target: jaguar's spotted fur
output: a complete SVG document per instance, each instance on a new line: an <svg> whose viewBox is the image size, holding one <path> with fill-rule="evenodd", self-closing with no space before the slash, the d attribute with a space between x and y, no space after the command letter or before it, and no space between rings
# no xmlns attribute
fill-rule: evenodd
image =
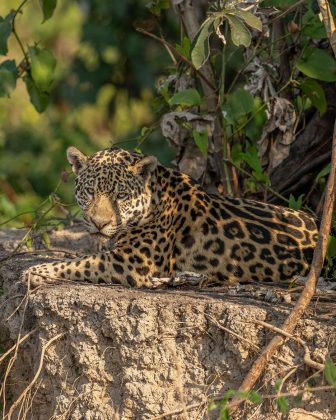
<svg viewBox="0 0 336 420"><path fill-rule="evenodd" d="M35 285L56 280L77 280L94 283L117 283L133 287L153 287L153 278L170 276L179 271L191 271L204 273L216 283L230 281L247 282L251 281L270 282L288 281L297 275L306 275L317 239L317 230L313 218L306 213L250 200L209 195L186 175L160 165L154 157L147 157L115 148L105 150L88 157L72 146L66 153L76 175L76 198L83 211L91 232L99 232L109 237L118 237L117 245L109 251L54 263L41 264L30 269L31 282Z"/></svg>

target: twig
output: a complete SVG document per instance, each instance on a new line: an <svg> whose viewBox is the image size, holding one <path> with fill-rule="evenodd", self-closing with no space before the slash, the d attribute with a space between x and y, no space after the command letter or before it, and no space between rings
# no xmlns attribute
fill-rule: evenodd
<svg viewBox="0 0 336 420"><path fill-rule="evenodd" d="M34 329L19 339L20 340L16 343L0 357L0 363L13 351L14 351L17 346L17 344L19 345L27 339L34 333L37 331L37 328Z"/></svg>
<svg viewBox="0 0 336 420"><path fill-rule="evenodd" d="M240 172L243 174L248 176L254 179L255 182L264 188L264 189L269 191L274 195L288 204L289 202L289 200L285 197L279 193L271 187L260 181L253 176L253 174L245 170L239 166L234 163L233 161L226 159L226 162L233 166Z"/></svg>
<svg viewBox="0 0 336 420"><path fill-rule="evenodd" d="M287 392L276 394L267 394L262 396L263 399L274 399L280 397L292 397L296 396L305 392L321 392L326 391L335 390L335 387L331 385L323 385L325 386L311 387L307 387L302 390L301 390L294 392Z"/></svg>
<svg viewBox="0 0 336 420"><path fill-rule="evenodd" d="M240 340L248 344L257 350L261 351L260 347L249 340L241 336L232 330L226 327L219 323L216 319L211 316L207 314L205 314L206 318L207 318L215 325L219 328L228 333L234 336ZM275 357L283 363L290 365L290 363L285 359L280 356Z"/></svg>
<svg viewBox="0 0 336 420"><path fill-rule="evenodd" d="M295 341L301 345L304 349L304 362L306 365L318 370L324 369L324 365L315 361L312 360L310 356L310 351L308 347L305 342L301 338L293 336L293 335L288 332L282 330L282 329L260 320L253 321L257 324L269 329Z"/></svg>
<svg viewBox="0 0 336 420"><path fill-rule="evenodd" d="M16 31L15 22L18 15L20 13L27 2L29 0L23 0L16 11L15 11L12 22L12 32L17 41L22 52L24 56L25 60L27 64L29 63L29 59L27 54L25 50L21 40Z"/></svg>
<svg viewBox="0 0 336 420"><path fill-rule="evenodd" d="M27 298L27 294L26 294L22 296L22 300L20 302L16 307L12 313L6 318L5 322L9 321L15 314L20 308L23 303L25 303L25 301Z"/></svg>
<svg viewBox="0 0 336 420"><path fill-rule="evenodd" d="M184 407L179 409L166 412L158 416L150 418L152 419L150 420L158 420L166 418L166 417L174 415L183 413L185 410L189 411L201 407L199 406L204 405L208 403L208 399L204 397L204 401L190 405Z"/></svg>
<svg viewBox="0 0 336 420"><path fill-rule="evenodd" d="M169 48L171 52L175 54L198 74L202 79L211 89L215 89L215 87L213 83L209 80L207 78L204 74L197 69L196 68L192 62L182 54L172 45L167 41L164 39L159 37L152 33L147 31L142 28L136 28L137 31L143 34L148 36L153 39L156 40L164 45L164 46Z"/></svg>
<svg viewBox="0 0 336 420"><path fill-rule="evenodd" d="M311 268L304 288L295 306L280 329L288 333L292 333L309 304L314 294L316 286L316 282L320 274L325 256L328 237L332 218L335 199L336 157L336 122L334 128L332 146L332 150L331 167L326 188L326 193L320 230L317 245L314 252ZM266 347L254 363L240 386L239 391L250 391L267 365L267 364L284 340L284 336L276 335ZM236 409L243 399L236 399L228 406L232 411ZM325 21L325 26L329 23Z"/></svg>
<svg viewBox="0 0 336 420"><path fill-rule="evenodd" d="M299 0L299 1L282 12L269 21L268 20L268 25L270 25L275 22L279 19L285 16L296 9L297 8L305 4L306 2L306 0Z"/></svg>
<svg viewBox="0 0 336 420"><path fill-rule="evenodd" d="M55 248L47 248L49 249L34 250L30 250L18 252L13 255L12 254L11 252L10 257L14 257L28 255L35 255L47 253L56 253L67 254L76 257L80 256L79 255L78 253L68 250L64 250ZM0 262L2 261L1 259Z"/></svg>
<svg viewBox="0 0 336 420"><path fill-rule="evenodd" d="M44 359L45 353L48 348L53 342L57 340L64 335L64 333L60 333L48 340L42 347L39 365L37 370L32 380L16 400L11 407L5 418L11 419L15 409L20 403L26 395L31 389L37 380L42 370L43 366Z"/></svg>
<svg viewBox="0 0 336 420"><path fill-rule="evenodd" d="M260 350L260 347L249 340L245 338L228 328L219 323L218 321L209 315L207 314L205 314L206 318L207 318L215 325L219 328L228 333L232 335L242 341L248 344L256 349L256 350Z"/></svg>

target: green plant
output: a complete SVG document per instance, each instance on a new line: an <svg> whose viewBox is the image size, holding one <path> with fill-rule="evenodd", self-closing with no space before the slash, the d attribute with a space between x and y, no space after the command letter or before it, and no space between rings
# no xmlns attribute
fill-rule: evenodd
<svg viewBox="0 0 336 420"><path fill-rule="evenodd" d="M237 400L245 400L255 405L260 405L266 400L274 400L278 409L282 414L286 414L293 407L300 405L304 394L328 391L336 393L336 365L329 357L325 363L323 372L318 372L313 377L321 376L322 373L328 385L309 386L305 383L302 384L296 392L283 392L282 389L284 384L283 380L278 379L275 384L274 388L275 394L263 395L258 391L253 390L245 392L231 389L228 390L220 397L210 400L208 407L209 411L218 410L220 420L230 420L230 403L233 398ZM323 380L322 376L321 381Z"/></svg>

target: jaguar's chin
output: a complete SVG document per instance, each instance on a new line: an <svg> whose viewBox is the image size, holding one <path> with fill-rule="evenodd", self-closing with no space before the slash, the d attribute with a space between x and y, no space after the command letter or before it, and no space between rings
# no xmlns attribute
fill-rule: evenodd
<svg viewBox="0 0 336 420"><path fill-rule="evenodd" d="M121 226L116 226L118 227L112 226L104 226L99 232L102 236L110 238L114 238L115 237L124 230Z"/></svg>

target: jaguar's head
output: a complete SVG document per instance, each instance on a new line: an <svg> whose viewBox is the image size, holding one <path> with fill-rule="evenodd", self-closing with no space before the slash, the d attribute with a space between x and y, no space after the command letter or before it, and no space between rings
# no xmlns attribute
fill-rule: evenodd
<svg viewBox="0 0 336 420"><path fill-rule="evenodd" d="M158 161L152 156L145 157L139 154L126 151L122 149L112 148L101 151L89 156L85 155L73 146L67 149L67 157L76 176L76 199L78 204L84 212L84 217L91 233L100 233L109 237L132 226L142 225L151 220L158 201L155 189Z"/></svg>

